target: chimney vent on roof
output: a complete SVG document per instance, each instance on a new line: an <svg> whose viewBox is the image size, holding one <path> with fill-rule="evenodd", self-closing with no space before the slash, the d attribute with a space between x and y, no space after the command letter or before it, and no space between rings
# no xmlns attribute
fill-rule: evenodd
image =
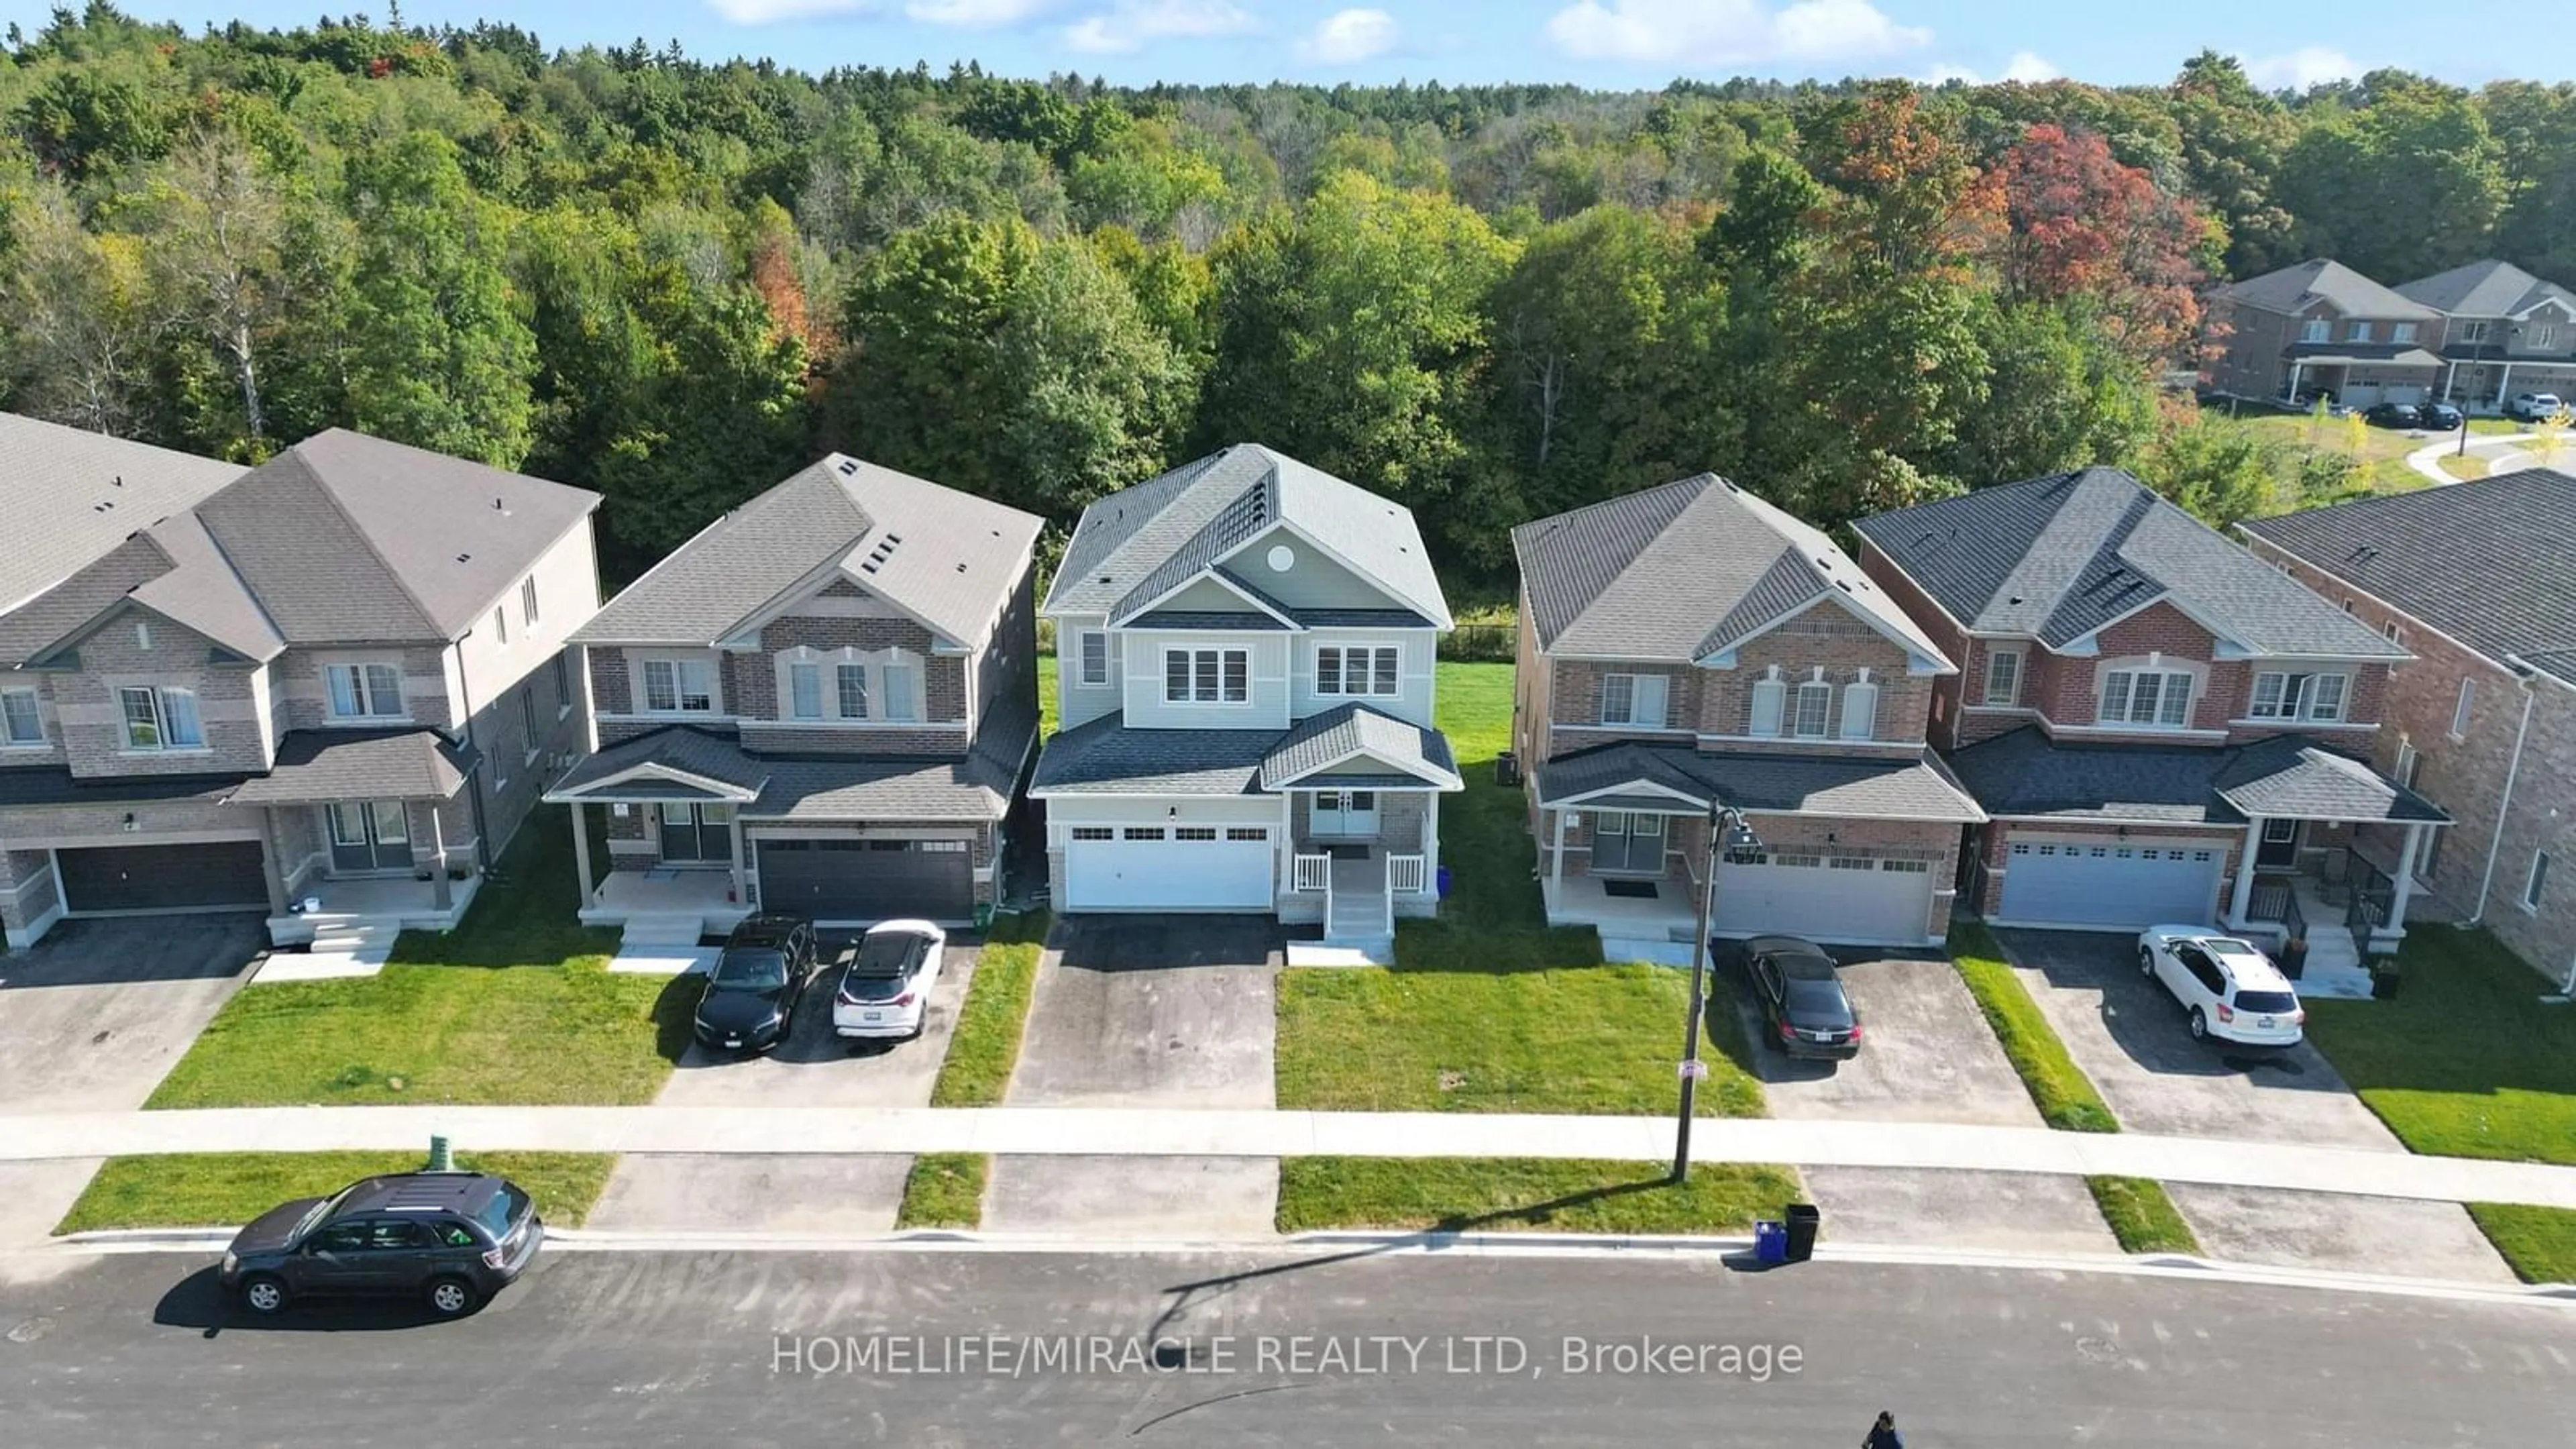
<svg viewBox="0 0 2576 1449"><path fill-rule="evenodd" d="M503 498L496 495L493 500L493 507L495 511L506 514L507 510L505 502Z"/></svg>
<svg viewBox="0 0 2576 1449"><path fill-rule="evenodd" d="M122 488L123 482L121 474L113 476L111 482L113 487Z"/></svg>
<svg viewBox="0 0 2576 1449"><path fill-rule="evenodd" d="M456 561L461 564L469 562L471 557L471 553L460 553L456 555Z"/></svg>

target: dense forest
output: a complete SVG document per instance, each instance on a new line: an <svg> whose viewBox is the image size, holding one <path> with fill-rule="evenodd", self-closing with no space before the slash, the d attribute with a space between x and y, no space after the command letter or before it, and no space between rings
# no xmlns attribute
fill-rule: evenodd
<svg viewBox="0 0 2576 1449"><path fill-rule="evenodd" d="M146 26L99 2L0 48L0 407L247 461L338 424L601 490L616 568L627 572L830 446L1070 521L1087 502L1224 441L1259 439L1416 507L1449 573L1469 588L1504 577L1512 522L1710 468L1829 524L1947 491L2093 462L2118 462L2212 519L2272 510L2347 487L2348 458L2265 443L2190 402L2203 285L2321 254L2393 282L2491 254L2576 282L2576 87L2503 82L2472 92L2392 70L2294 95L2263 93L2230 58L2203 53L2166 86L1679 83L1649 94L1555 86L1149 87L851 66L818 74L647 48L553 50L511 25L428 30L354 16L290 32Z"/></svg>

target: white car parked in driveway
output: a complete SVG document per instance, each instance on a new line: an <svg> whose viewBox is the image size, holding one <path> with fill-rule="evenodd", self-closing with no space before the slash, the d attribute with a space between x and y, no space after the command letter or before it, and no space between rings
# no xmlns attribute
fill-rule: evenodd
<svg viewBox="0 0 2576 1449"><path fill-rule="evenodd" d="M2305 1013L2291 984L2267 956L2250 943L2191 925L2154 926L2139 936L2138 951L2142 972L2160 983L2188 1010L2192 1037L2256 1046L2291 1046L2302 1040Z"/></svg>
<svg viewBox="0 0 2576 1449"><path fill-rule="evenodd" d="M946 933L938 926L924 920L899 920L882 923L866 932L836 987L832 1014L836 1034L849 1038L909 1038L919 1035L926 1019L927 1001L942 966Z"/></svg>

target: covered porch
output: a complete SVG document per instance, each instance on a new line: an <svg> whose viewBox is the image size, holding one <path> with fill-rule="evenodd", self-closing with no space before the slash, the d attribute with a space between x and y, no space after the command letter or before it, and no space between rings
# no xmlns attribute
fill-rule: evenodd
<svg viewBox="0 0 2576 1449"><path fill-rule="evenodd" d="M1286 797L1286 867L1274 907L1283 923L1320 922L1326 942L1391 954L1396 918L1437 914L1440 795L1464 789L1447 740L1441 733L1360 705L1347 705L1300 722L1268 750L1260 764L1261 788Z"/></svg>
<svg viewBox="0 0 2576 1449"><path fill-rule="evenodd" d="M263 849L269 854L269 931L273 944L356 950L383 945L402 930L450 930L462 919L483 879L466 793L477 756L431 729L393 731L298 731L285 737L270 774L245 782L226 803L266 809Z"/></svg>
<svg viewBox="0 0 2576 1449"><path fill-rule="evenodd" d="M731 742L688 729L672 729L629 742L583 760L545 793L544 800L567 807L574 848L580 919L585 925L624 926L629 940L693 945L702 934L722 934L754 910L741 811L757 799L766 775Z"/></svg>
<svg viewBox="0 0 2576 1449"><path fill-rule="evenodd" d="M2277 943L2305 942L2308 971L2327 987L2340 972L2365 974L2368 959L2397 952L2439 831L2452 823L2445 813L2403 784L2380 775L2360 761L2294 737L2252 746L2216 784L2217 794L2244 819L2244 834L2222 924L2233 931L2269 933Z"/></svg>

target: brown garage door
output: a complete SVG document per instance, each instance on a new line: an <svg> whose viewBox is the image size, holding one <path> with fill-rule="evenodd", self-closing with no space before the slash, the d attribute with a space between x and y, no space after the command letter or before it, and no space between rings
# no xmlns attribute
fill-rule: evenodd
<svg viewBox="0 0 2576 1449"><path fill-rule="evenodd" d="M265 908L267 896L260 846L254 841L66 849L55 852L66 909L73 913L176 909Z"/></svg>
<svg viewBox="0 0 2576 1449"><path fill-rule="evenodd" d="M971 854L963 840L815 839L760 839L757 844L761 907L819 920L873 921L904 917L959 921L972 916Z"/></svg>

